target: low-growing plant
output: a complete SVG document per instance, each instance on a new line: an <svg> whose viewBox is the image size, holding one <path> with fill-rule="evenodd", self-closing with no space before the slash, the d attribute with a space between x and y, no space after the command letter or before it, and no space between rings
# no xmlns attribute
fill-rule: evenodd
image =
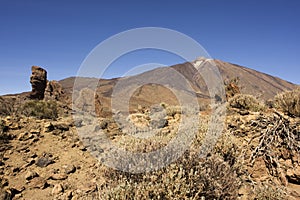
<svg viewBox="0 0 300 200"><path fill-rule="evenodd" d="M25 102L21 109L21 114L22 114L28 117L30 116L39 118L40 119L56 119L58 116L58 107L56 102L54 101L49 101L35 100L32 100Z"/></svg>
<svg viewBox="0 0 300 200"><path fill-rule="evenodd" d="M297 88L296 90L284 92L276 95L273 102L272 101L272 106L273 106L278 109L281 110L291 116L298 117L300 117L300 88Z"/></svg>
<svg viewBox="0 0 300 200"><path fill-rule="evenodd" d="M173 117L177 114L181 114L182 111L180 106L168 106L166 109L166 113L168 116L172 116Z"/></svg>
<svg viewBox="0 0 300 200"><path fill-rule="evenodd" d="M264 105L255 98L254 96L245 94L238 94L229 100L229 105L230 107L244 110L255 111L260 111L264 109Z"/></svg>
<svg viewBox="0 0 300 200"><path fill-rule="evenodd" d="M4 123L1 119L0 121L0 138L1 138L3 133L4 133L5 128Z"/></svg>
<svg viewBox="0 0 300 200"><path fill-rule="evenodd" d="M2 97L0 97L0 115L4 116L13 115L14 113L14 100L12 99L9 100Z"/></svg>
<svg viewBox="0 0 300 200"><path fill-rule="evenodd" d="M254 191L255 195L255 199L258 200L281 200L286 199L286 195L283 189L277 187L275 188L274 186L266 184L261 184L257 186L256 187Z"/></svg>
<svg viewBox="0 0 300 200"><path fill-rule="evenodd" d="M105 185L99 188L100 199L118 199L122 200L129 199L199 199L203 198L208 199L235 199L237 198L240 182L236 175L235 171L220 157L214 156L204 159L199 158L197 154L193 156L187 152L183 157L165 168L157 171L138 174L134 174L108 169L104 174L111 181Z"/></svg>

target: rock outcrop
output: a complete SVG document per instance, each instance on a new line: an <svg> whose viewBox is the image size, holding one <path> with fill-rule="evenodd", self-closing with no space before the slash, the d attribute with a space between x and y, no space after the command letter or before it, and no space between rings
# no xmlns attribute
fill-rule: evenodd
<svg viewBox="0 0 300 200"><path fill-rule="evenodd" d="M63 93L63 90L61 84L59 82L52 80L54 81L48 81L47 84L44 95L45 100L59 100L59 99Z"/></svg>
<svg viewBox="0 0 300 200"><path fill-rule="evenodd" d="M47 84L47 71L40 67L36 66L32 66L32 73L30 77L30 81L32 88L32 90L30 94L30 98L33 99L38 99L40 100L44 98L44 94Z"/></svg>

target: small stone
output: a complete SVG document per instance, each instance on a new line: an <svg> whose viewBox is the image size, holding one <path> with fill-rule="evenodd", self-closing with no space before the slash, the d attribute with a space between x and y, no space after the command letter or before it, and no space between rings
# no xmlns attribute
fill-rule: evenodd
<svg viewBox="0 0 300 200"><path fill-rule="evenodd" d="M65 173L68 174L74 173L76 171L76 167L73 165L65 165L67 166L63 166Z"/></svg>
<svg viewBox="0 0 300 200"><path fill-rule="evenodd" d="M0 200L8 200L12 199L13 195L10 191L4 191L0 190Z"/></svg>
<svg viewBox="0 0 300 200"><path fill-rule="evenodd" d="M56 129L52 131L52 134L57 136L61 134L63 132L59 129Z"/></svg>
<svg viewBox="0 0 300 200"><path fill-rule="evenodd" d="M42 157L38 159L36 163L37 166L42 167L46 167L50 164L54 163L55 162L51 159L47 157Z"/></svg>
<svg viewBox="0 0 300 200"><path fill-rule="evenodd" d="M39 134L40 132L40 130L36 129L31 129L30 132L32 134Z"/></svg>
<svg viewBox="0 0 300 200"><path fill-rule="evenodd" d="M243 116L245 115L249 115L250 114L248 110L241 110L240 109L239 114Z"/></svg>
<svg viewBox="0 0 300 200"><path fill-rule="evenodd" d="M21 169L18 167L13 167L12 170L13 173L16 173L20 172Z"/></svg>
<svg viewBox="0 0 300 200"><path fill-rule="evenodd" d="M49 177L49 179L56 180L64 180L68 178L67 174L62 173L60 174L54 174Z"/></svg>
<svg viewBox="0 0 300 200"><path fill-rule="evenodd" d="M72 191L68 191L64 196L66 200L70 200L73 199L73 197L72 199L73 195Z"/></svg>
<svg viewBox="0 0 300 200"><path fill-rule="evenodd" d="M50 132L54 130L54 127L52 123L50 122L46 122L44 125L44 132Z"/></svg>
<svg viewBox="0 0 300 200"><path fill-rule="evenodd" d="M9 189L11 190L9 191L11 191L13 192L11 193L18 194L24 191L25 189L24 185L20 183L17 183L17 185L15 185Z"/></svg>
<svg viewBox="0 0 300 200"><path fill-rule="evenodd" d="M84 184L79 187L80 190L85 193L93 192L97 190L97 185L94 183L86 183L88 184Z"/></svg>
<svg viewBox="0 0 300 200"><path fill-rule="evenodd" d="M54 125L55 129L58 129L62 131L68 131L69 129L69 125L65 123L59 123Z"/></svg>
<svg viewBox="0 0 300 200"><path fill-rule="evenodd" d="M19 135L17 138L19 141L25 141L33 138L34 137L33 134L29 134L28 132L24 132L20 134Z"/></svg>
<svg viewBox="0 0 300 200"><path fill-rule="evenodd" d="M63 193L64 190L62 185L61 184L57 184L53 187L52 191L52 195L57 195L61 193Z"/></svg>
<svg viewBox="0 0 300 200"><path fill-rule="evenodd" d="M26 173L25 178L28 182L29 181L33 179L34 178L40 176L34 171L30 171Z"/></svg>
<svg viewBox="0 0 300 200"><path fill-rule="evenodd" d="M27 163L22 166L21 169L27 168L28 167L34 164L35 163L35 159L32 158L26 161Z"/></svg>
<svg viewBox="0 0 300 200"><path fill-rule="evenodd" d="M5 178L1 180L3 181L1 182L0 183L2 186L3 187L5 187L9 185L9 181Z"/></svg>
<svg viewBox="0 0 300 200"><path fill-rule="evenodd" d="M34 179L30 182L30 186L33 188L44 189L48 187L49 185L45 179L41 177L38 177Z"/></svg>
<svg viewBox="0 0 300 200"><path fill-rule="evenodd" d="M82 126L83 120L81 119L75 119L74 124L76 127L82 127L83 125Z"/></svg>

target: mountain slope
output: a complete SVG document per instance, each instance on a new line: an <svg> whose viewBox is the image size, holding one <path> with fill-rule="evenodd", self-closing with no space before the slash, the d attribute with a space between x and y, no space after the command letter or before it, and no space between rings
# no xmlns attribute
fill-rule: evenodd
<svg viewBox="0 0 300 200"><path fill-rule="evenodd" d="M210 101L210 96L205 82L194 66L196 62L201 63L202 68L207 62L213 62L218 68L224 82L227 82L232 79L237 78L239 79L239 86L242 93L254 95L262 100L267 100L274 97L277 94L284 91L295 89L296 85L276 77L245 67L218 60L200 58L192 62L187 62L182 64L178 64L170 67L163 67L148 71L141 74L129 77L109 79L83 78L81 77L77 79L77 91L73 93L79 95L79 90L86 88L93 88L90 86L97 84L97 96L101 106L109 109L111 106L111 96L116 96L123 97L116 100L121 100L124 96L131 94L131 96L129 104L130 110L137 108L139 104L146 107L163 102L172 105L178 104L178 99L176 99L176 91L187 96L185 98L189 98L195 95L198 97L198 101L205 104ZM66 93L70 94L72 93L75 77L71 77L60 81ZM186 89L188 84L192 87L190 89ZM130 91L131 87L134 87L135 91ZM119 102L120 105L125 102Z"/></svg>

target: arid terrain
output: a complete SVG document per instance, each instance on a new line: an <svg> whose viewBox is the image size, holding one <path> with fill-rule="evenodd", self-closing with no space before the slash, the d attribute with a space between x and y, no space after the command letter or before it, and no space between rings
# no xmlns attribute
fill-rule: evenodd
<svg viewBox="0 0 300 200"><path fill-rule="evenodd" d="M211 100L205 82L190 62L171 66L187 80L195 91L199 105L197 109L189 108L187 113L170 89L157 84L148 84L138 88L129 100L129 114L124 116L123 112L113 111L111 104L114 88L122 79L133 80L137 77L156 75L158 79L170 79L165 73L168 68L160 68L132 77L99 80L95 78L73 77L58 81L47 81L47 71L39 67L32 67L31 81L33 91L20 94L0 96L0 200L21 199L27 200L58 199L66 200L85 199L216 199L252 199L263 200L300 199L300 90L298 86L278 78L243 67L214 59L224 81L225 99L219 100L226 105L223 130L215 145L203 157L199 156L200 149L210 137L207 133L211 122L211 114L220 104L210 105ZM186 133L195 127L197 131L189 146L180 157L164 167L156 170L130 174L130 169L118 170L105 165L100 158L110 150L98 133L104 134L114 145L129 152L138 153L148 153L166 147L178 133L181 124ZM83 111L79 118L74 116L77 107L72 106L72 102L81 107ZM114 112L131 125L121 127ZM198 116L195 120L186 120L189 115ZM129 161L126 157L121 157L126 167ZM98 86L95 94L91 88L94 84ZM73 88L75 80L80 87ZM81 130L85 130L87 134L83 136Z"/></svg>

